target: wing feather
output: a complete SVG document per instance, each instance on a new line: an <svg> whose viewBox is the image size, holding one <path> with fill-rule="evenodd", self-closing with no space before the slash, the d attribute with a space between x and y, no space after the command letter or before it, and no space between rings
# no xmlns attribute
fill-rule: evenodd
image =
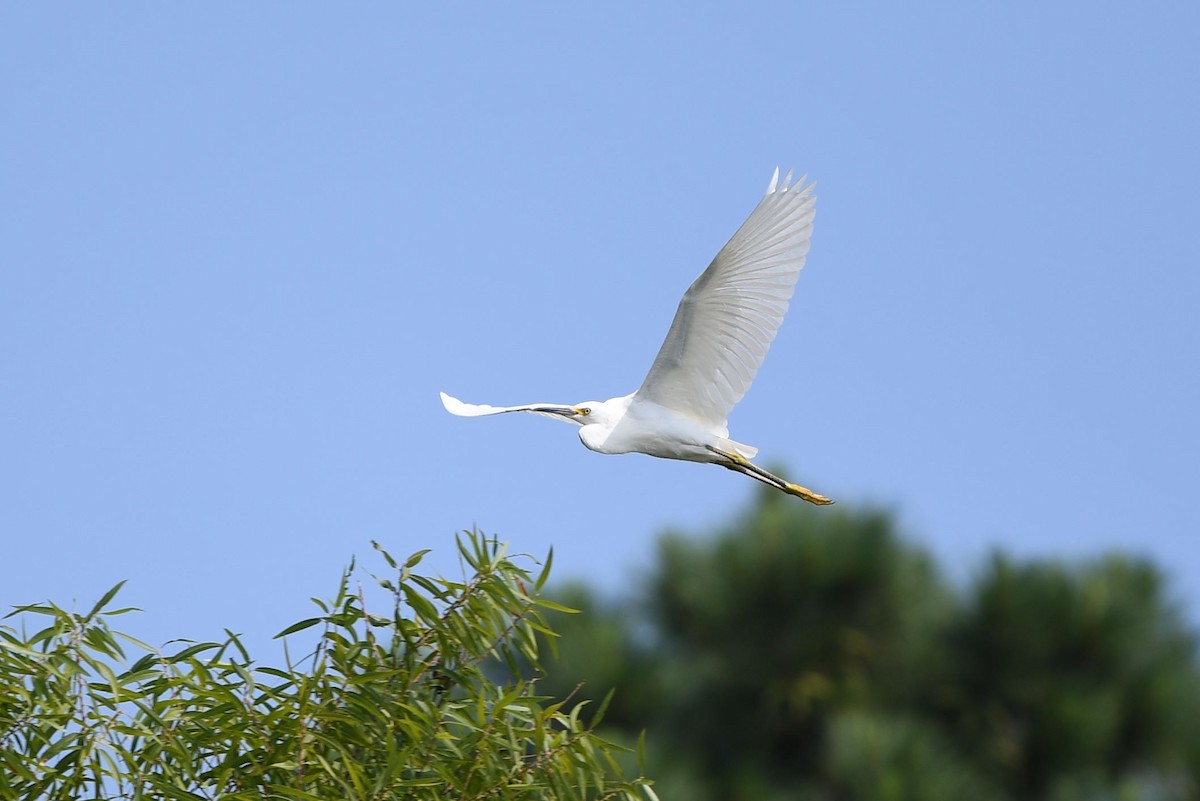
<svg viewBox="0 0 1200 801"><path fill-rule="evenodd" d="M636 396L685 413L700 422L724 430L729 411L744 397L781 325L808 252L815 213L814 185L804 185L804 176L792 184L790 170L780 184L777 168L767 191L757 207L683 296L666 338Z"/></svg>
<svg viewBox="0 0 1200 801"><path fill-rule="evenodd" d="M575 409L569 405L541 403L504 407L499 407L483 404L467 404L442 391L440 395L444 408L453 415L464 417L472 417L493 415L514 412L528 412L568 422L577 422L569 416Z"/></svg>

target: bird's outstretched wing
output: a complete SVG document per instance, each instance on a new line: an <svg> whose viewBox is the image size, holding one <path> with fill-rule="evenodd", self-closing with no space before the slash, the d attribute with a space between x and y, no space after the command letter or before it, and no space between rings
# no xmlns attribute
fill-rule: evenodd
<svg viewBox="0 0 1200 801"><path fill-rule="evenodd" d="M506 407L497 407L489 405L481 405L465 403L441 391L440 396L445 409L452 414L464 417L471 417L492 415L513 412L529 412L569 422L577 422L572 418L576 411L571 405L540 403Z"/></svg>
<svg viewBox="0 0 1200 801"><path fill-rule="evenodd" d="M634 400L645 399L679 411L717 429L724 429L730 409L745 396L781 324L808 251L815 212L813 185L804 186L804 177L792 184L790 170L780 184L777 168L763 199L682 298L667 336Z"/></svg>

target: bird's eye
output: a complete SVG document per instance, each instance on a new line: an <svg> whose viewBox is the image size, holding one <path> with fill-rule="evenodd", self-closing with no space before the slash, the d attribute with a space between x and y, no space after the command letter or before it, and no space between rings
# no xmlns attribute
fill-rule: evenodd
<svg viewBox="0 0 1200 801"><path fill-rule="evenodd" d="M591 414L591 409L588 407L584 407L579 410L582 417L583 416L587 416Z"/></svg>

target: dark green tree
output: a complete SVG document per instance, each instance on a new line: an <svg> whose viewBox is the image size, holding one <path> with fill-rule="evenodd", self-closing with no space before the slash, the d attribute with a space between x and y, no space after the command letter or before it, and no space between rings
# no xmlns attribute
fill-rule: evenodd
<svg viewBox="0 0 1200 801"><path fill-rule="evenodd" d="M764 494L749 515L707 541L670 536L662 541L657 577L651 583L648 610L659 636L660 655L666 663L663 685L670 688L670 703L662 716L663 736L669 731L715 798L765 796L775 789L817 786L831 774L831 734L839 713L846 710L905 710L910 704L916 677L937 672L936 633L950 611L951 596L929 557L901 541L886 515L808 509Z"/></svg>
<svg viewBox="0 0 1200 801"><path fill-rule="evenodd" d="M1195 775L1188 772L1188 760L1200 736L1200 684L1196 664L1196 638L1166 598L1162 574L1147 561L1114 556L1074 566L1048 561L1019 563L998 554L974 586L946 637L950 671L945 678L954 695L942 697L943 725L967 740L972 753L995 780L1018 798L1095 798L1096 788L1123 788L1135 798L1156 788L1170 798L1196 792Z"/></svg>
<svg viewBox="0 0 1200 801"><path fill-rule="evenodd" d="M596 612L577 617L543 686L562 694L586 680L579 697L601 698L613 687L618 739L631 740L647 729L649 760L666 793L694 798L933 801L967 799L1019 801L1200 799L1200 683L1195 635L1166 597L1162 576L1151 563L1114 556L1076 566L996 557L975 580L957 591L948 588L928 554L900 538L887 515L806 508L765 492L746 514L707 538L668 535L638 596L610 602L576 587L570 600Z"/></svg>
<svg viewBox="0 0 1200 801"><path fill-rule="evenodd" d="M900 540L886 515L808 509L765 491L750 513L705 540L670 534L661 541L658 562L638 597L610 603L576 586L560 597L588 612L570 621L554 619L554 626L567 634L542 686L554 695L567 692L583 679L580 697L597 698L616 688L606 721L630 740L646 729L651 762L668 793L699 798L762 798L806 792L815 798L845 770L853 797L876 798L861 768L849 769L856 753L871 753L883 784L902 764L953 761L934 729L918 748L879 748L879 728L872 717L842 718L843 712L905 711L912 707L920 677L941 672L937 635L953 610L953 598L928 556ZM901 722L906 733L926 730Z"/></svg>

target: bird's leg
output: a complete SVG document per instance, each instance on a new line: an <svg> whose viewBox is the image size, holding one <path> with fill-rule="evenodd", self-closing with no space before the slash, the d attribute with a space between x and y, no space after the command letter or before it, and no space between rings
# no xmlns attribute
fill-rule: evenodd
<svg viewBox="0 0 1200 801"><path fill-rule="evenodd" d="M832 500L799 485L787 481L752 463L744 457L734 452L729 452L710 446L705 446L712 452L722 458L716 463L726 468L743 474L772 486L784 492L798 497L816 505L824 505L833 504Z"/></svg>

